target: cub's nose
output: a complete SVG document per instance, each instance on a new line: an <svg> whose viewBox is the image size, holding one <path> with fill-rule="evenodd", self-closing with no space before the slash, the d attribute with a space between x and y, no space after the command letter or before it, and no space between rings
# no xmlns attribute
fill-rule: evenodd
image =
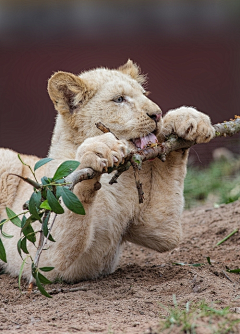
<svg viewBox="0 0 240 334"><path fill-rule="evenodd" d="M147 113L148 116L157 123L158 122L160 121L162 114L161 110L160 113L158 110L158 113L153 114L149 114Z"/></svg>

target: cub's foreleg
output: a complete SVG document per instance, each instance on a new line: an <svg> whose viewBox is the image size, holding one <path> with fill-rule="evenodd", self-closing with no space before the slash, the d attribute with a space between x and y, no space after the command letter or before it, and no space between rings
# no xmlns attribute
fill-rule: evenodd
<svg viewBox="0 0 240 334"><path fill-rule="evenodd" d="M76 160L80 161L80 165L79 169L82 169L86 167L90 167L94 170L101 173L105 169L106 171L108 167L118 166L122 161L124 157L127 153L127 145L125 142L117 140L114 135L110 133L108 133L95 137L86 139L79 147L76 154ZM76 186L76 191L80 198L83 203L89 203L93 200L96 190L95 186L96 182L100 180L100 175L90 180L83 181Z"/></svg>
<svg viewBox="0 0 240 334"><path fill-rule="evenodd" d="M183 190L186 171L187 159L189 150L180 150L170 153L164 163L156 159L152 162L151 173L145 176L145 181L144 190L149 183L149 197L140 210L139 218L131 224L125 236L125 239L161 252L172 249L177 246L181 237L181 216L184 204ZM162 140L167 136L174 132L177 136L188 140L194 140L198 143L202 143L207 142L213 138L215 131L208 116L191 107L183 107L169 111L163 119L163 128L160 136ZM150 162L146 162L145 171L147 170L147 163L150 168ZM144 170L142 176L144 178Z"/></svg>
<svg viewBox="0 0 240 334"><path fill-rule="evenodd" d="M139 214L135 221L132 222L125 236L125 240L153 249L159 252L163 252L174 248L178 245L182 235L181 220L181 216L184 204L183 191L184 179L186 172L186 166L188 151L180 152L173 152L168 155L167 160L163 162L156 158L153 162L146 162L143 171L151 166L151 178L144 179L144 175L140 175L140 179L143 180L143 187L145 195L144 203L140 205Z"/></svg>

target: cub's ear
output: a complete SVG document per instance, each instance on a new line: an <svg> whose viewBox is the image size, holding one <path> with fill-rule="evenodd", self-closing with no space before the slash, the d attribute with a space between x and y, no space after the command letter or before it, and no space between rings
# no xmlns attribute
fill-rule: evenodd
<svg viewBox="0 0 240 334"><path fill-rule="evenodd" d="M64 114L68 113L72 114L77 107L81 104L82 105L88 101L92 97L94 93L87 85L84 81L77 76L70 73L64 72L59 71L52 75L48 82L48 92L50 97L54 104L55 108L59 113Z"/></svg>
<svg viewBox="0 0 240 334"><path fill-rule="evenodd" d="M133 63L133 61L129 59L128 59L127 63L126 63L118 68L118 70L125 74L129 75L134 79L141 85L145 83L147 79L146 80L146 75L141 74L141 70L139 66L135 63Z"/></svg>

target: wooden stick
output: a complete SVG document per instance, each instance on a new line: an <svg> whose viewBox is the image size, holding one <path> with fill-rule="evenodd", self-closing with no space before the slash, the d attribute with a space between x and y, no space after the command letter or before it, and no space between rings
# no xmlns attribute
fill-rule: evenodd
<svg viewBox="0 0 240 334"><path fill-rule="evenodd" d="M168 139L164 142L159 144L155 147L148 147L141 150L136 150L131 152L126 156L124 160L124 164L121 164L117 167L107 169L109 174L115 169L120 176L124 170L124 166L130 163L136 166L140 169L143 162L150 159L159 158L163 161L165 161L166 157L170 152L181 149L187 149L196 144L196 141L191 141L185 140L174 135L170 135ZM226 122L220 123L213 125L216 131L214 138L222 136L231 136L235 134L240 132L240 116L235 116L235 119ZM102 174L95 171L91 168L84 168L84 169L76 171L71 174L66 178L66 182L70 183L70 189L73 189L76 184L84 180L91 179L98 175ZM111 184L116 183L117 176L115 174L112 179L109 183ZM109 129L105 127L101 123L101 128L104 129L105 128L104 133L108 132ZM122 169L121 173L118 173L118 169ZM104 170L103 173L107 173Z"/></svg>

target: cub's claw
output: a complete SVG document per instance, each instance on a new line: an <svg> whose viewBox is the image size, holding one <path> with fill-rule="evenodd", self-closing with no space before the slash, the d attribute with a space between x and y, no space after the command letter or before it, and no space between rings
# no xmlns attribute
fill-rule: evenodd
<svg viewBox="0 0 240 334"><path fill-rule="evenodd" d="M124 157L127 153L127 145L122 141L116 139L114 135L110 133L108 133L95 137L86 139L79 147L77 153L77 158L80 162L80 168L90 167L96 171L101 172L106 169L106 172L109 167L117 166L124 161Z"/></svg>
<svg viewBox="0 0 240 334"><path fill-rule="evenodd" d="M210 117L198 111L192 107L182 107L174 110L170 110L163 119L163 135L167 136L172 133L176 133L180 137L192 141L196 140L196 143L205 143L209 141L213 138L215 134L215 130L211 124Z"/></svg>

